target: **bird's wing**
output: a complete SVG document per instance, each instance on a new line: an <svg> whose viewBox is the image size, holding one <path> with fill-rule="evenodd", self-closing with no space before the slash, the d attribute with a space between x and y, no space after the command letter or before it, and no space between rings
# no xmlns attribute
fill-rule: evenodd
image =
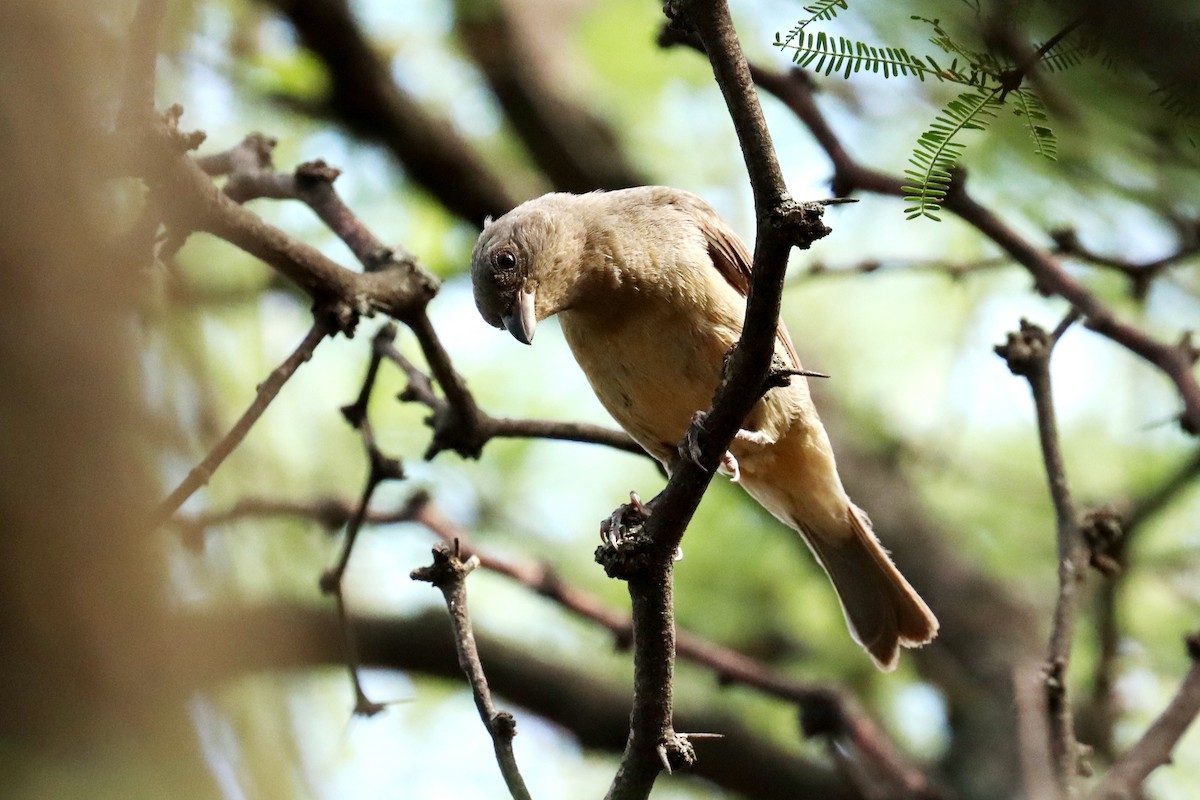
<svg viewBox="0 0 1200 800"><path fill-rule="evenodd" d="M707 240L709 254L716 269L743 297L747 297L750 289L752 256L744 242L711 207L702 201L685 196L685 204L697 220ZM791 360L790 368L800 369L800 361L786 328L780 320L777 329L777 337Z"/></svg>

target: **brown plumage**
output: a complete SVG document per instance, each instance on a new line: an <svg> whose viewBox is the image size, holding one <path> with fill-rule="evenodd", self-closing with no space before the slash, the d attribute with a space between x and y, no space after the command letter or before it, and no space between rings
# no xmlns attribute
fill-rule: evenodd
<svg viewBox="0 0 1200 800"><path fill-rule="evenodd" d="M744 243L703 200L689 193L663 186L578 195L550 194L527 202L485 227L472 254L472 277L477 305L485 320L529 344L538 321L557 314L567 341L596 394L618 423L669 470L680 457L677 448L695 412L709 409L725 356L740 337L750 276L750 256ZM770 391L753 409L726 454L724 470L773 515L799 532L833 581L853 636L883 670L895 667L899 646L919 646L934 638L939 624L878 543L866 515L851 502L840 483L833 454L803 377L793 377L788 386ZM793 370L801 367L790 338L781 322L775 359Z"/></svg>

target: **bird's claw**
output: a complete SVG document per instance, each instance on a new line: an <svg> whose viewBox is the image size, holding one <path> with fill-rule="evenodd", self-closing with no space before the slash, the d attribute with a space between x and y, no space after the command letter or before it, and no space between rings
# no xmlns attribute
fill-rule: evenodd
<svg viewBox="0 0 1200 800"><path fill-rule="evenodd" d="M612 550L618 549L621 539L625 537L627 531L644 523L650 514L650 508L642 502L637 492L630 491L630 503L618 506L610 516L602 521L600 532L602 543Z"/></svg>
<svg viewBox="0 0 1200 800"><path fill-rule="evenodd" d="M745 429L740 429L735 435L735 441L762 447L775 444L776 439L765 432Z"/></svg>
<svg viewBox="0 0 1200 800"><path fill-rule="evenodd" d="M702 447L697 434L703 429L703 424L707 414L702 411L696 411L685 433L683 441L679 448L681 456L700 466L702 458Z"/></svg>
<svg viewBox="0 0 1200 800"><path fill-rule="evenodd" d="M722 457L720 471L730 476L732 483L740 483L741 477L740 466L737 459L730 452L726 451Z"/></svg>
<svg viewBox="0 0 1200 800"><path fill-rule="evenodd" d="M699 439L699 432L703 430L703 425L707 412L697 411L693 416L692 420L679 447L680 458L685 458L698 465L702 465L702 449ZM735 436L735 441L761 446L773 444L775 440L763 432L740 429ZM727 450L722 456L718 469L723 473L731 476L732 482L739 483L741 479L740 465L737 458Z"/></svg>

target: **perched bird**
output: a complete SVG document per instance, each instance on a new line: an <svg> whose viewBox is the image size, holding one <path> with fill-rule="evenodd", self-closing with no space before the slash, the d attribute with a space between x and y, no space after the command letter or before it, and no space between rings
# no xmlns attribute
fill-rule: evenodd
<svg viewBox="0 0 1200 800"><path fill-rule="evenodd" d="M721 376L724 359L741 336L752 261L745 244L703 200L690 193L663 186L577 194L553 193L531 200L486 225L473 251L471 271L476 305L489 325L506 328L517 340L530 345L538 322L557 314L568 344L601 402L618 423L669 471L681 457L678 446L695 414L708 409ZM895 668L899 646L920 646L936 636L938 621L894 565L876 538L866 515L849 500L839 477L831 447L803 377L792 377L787 386L769 390L751 411L724 458L722 469L777 518L799 532L833 581L852 634L882 670ZM780 323L774 360L785 369L801 369L789 334Z"/></svg>

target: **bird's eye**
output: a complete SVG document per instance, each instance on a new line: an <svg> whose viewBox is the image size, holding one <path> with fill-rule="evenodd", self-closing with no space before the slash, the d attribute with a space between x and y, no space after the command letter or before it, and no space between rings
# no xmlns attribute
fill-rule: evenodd
<svg viewBox="0 0 1200 800"><path fill-rule="evenodd" d="M495 255L494 262L497 268L501 270L508 271L512 270L516 268L517 262L515 255L510 251L506 250L502 250Z"/></svg>

